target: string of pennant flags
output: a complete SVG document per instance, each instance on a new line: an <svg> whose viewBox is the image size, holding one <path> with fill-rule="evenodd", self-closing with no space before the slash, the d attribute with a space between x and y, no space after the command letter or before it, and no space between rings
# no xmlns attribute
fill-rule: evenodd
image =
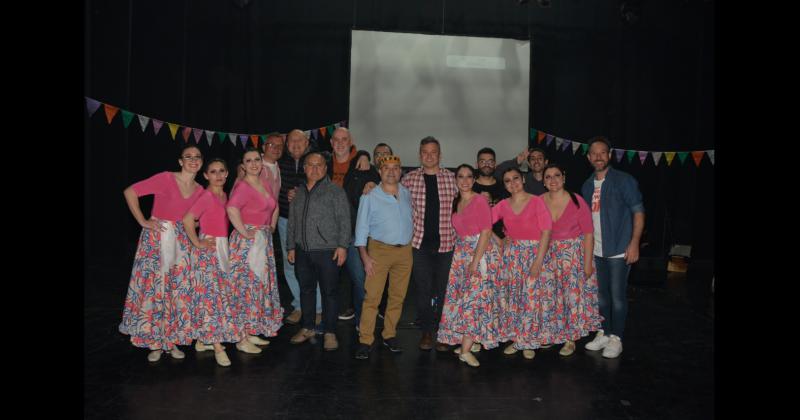
<svg viewBox="0 0 800 420"><path fill-rule="evenodd" d="M135 113L107 103L102 102L85 96L87 111L90 117L102 106L109 126L117 115L121 115L123 126L127 129L134 120L138 121L142 132L145 132L148 126L152 126L155 135L157 135L165 123L168 128L171 136L174 141L179 130L184 142L188 142L193 138L195 143L199 143L204 136L209 146L211 146L215 138L221 143L229 140L234 146L241 145L244 149L249 141L254 147L258 147L259 139L266 142L266 134L245 134L211 130L186 126L186 125L163 121L158 119ZM336 128L347 127L347 119L339 122L314 129L304 130L305 136L318 144L320 139L326 140Z"/></svg>
<svg viewBox="0 0 800 420"><path fill-rule="evenodd" d="M189 142L192 137L197 144L204 136L210 147L216 137L221 144L228 140L235 146L240 144L244 149L248 141L258 148L259 140L266 141L266 134L245 134L203 129L165 121L132 112L110 104L102 102L85 96L87 110L90 118L103 105L107 123L111 123L117 115L121 115L123 126L127 129L135 118L138 122L143 133L151 125L156 136L166 122L171 136L174 141L179 130L185 142ZM706 155L711 164L715 164L714 149L689 151L645 151L611 148L611 159L621 163L624 157L631 163L637 156L643 166L648 156L651 156L656 167L664 156L668 165L671 166L676 156L682 166L690 154L698 168ZM571 149L573 156L579 152L584 156L588 151L588 144L555 136L531 127L530 132L530 140L540 144L544 142L547 147L551 146L554 141L556 150L565 152ZM304 130L305 136L318 144L320 139L325 140L331 135L336 128L347 127L347 120L338 122L317 128Z"/></svg>
<svg viewBox="0 0 800 420"><path fill-rule="evenodd" d="M647 151L631 150L616 148L611 148L611 159L621 163L623 158L627 158L628 163L632 163L633 159L638 157L643 166L649 154L651 155L655 166L657 167L663 156L666 160L669 167L677 156L682 166L690 154L698 168L702 162L704 155L708 157L711 164L715 165L714 155L716 150L674 151ZM584 155L588 152L588 144L558 137L533 128L530 128L530 140L540 144L544 142L549 147L554 141L556 150L561 151L567 151L571 148L572 154L580 153Z"/></svg>

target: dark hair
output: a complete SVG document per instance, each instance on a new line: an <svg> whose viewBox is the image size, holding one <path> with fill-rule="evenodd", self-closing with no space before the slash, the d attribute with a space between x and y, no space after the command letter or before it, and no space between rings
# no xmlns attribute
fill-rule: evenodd
<svg viewBox="0 0 800 420"><path fill-rule="evenodd" d="M468 168L472 175L474 179L475 175L475 168L468 164L465 163L458 166L455 171L456 177L459 171L463 168ZM461 195L460 190L457 191L452 204L452 213L456 213L457 209L458 202L460 201Z"/></svg>
<svg viewBox="0 0 800 420"><path fill-rule="evenodd" d="M192 148L196 149L200 152L201 158L202 156L202 152L197 144L187 143L180 148L179 154L179 158L183 158L183 152L188 149Z"/></svg>
<svg viewBox="0 0 800 420"><path fill-rule="evenodd" d="M421 140L420 143L420 152L422 148L422 146L433 143L437 145L437 147L441 152L441 147L438 140L432 136L427 136Z"/></svg>
<svg viewBox="0 0 800 420"><path fill-rule="evenodd" d="M382 143L378 143L373 150L373 155L377 149L377 148L381 147L385 147L389 148L390 154L393 154L393 150L392 149L388 144L381 142Z"/></svg>
<svg viewBox="0 0 800 420"><path fill-rule="evenodd" d="M525 160L529 160L530 158L530 154L532 154L534 152L541 152L545 160L549 160L548 159L546 152L542 149L538 147L532 147L527 151L529 152L528 159Z"/></svg>
<svg viewBox="0 0 800 420"><path fill-rule="evenodd" d="M566 171L560 164L556 163L550 163L546 165L542 172L543 180L544 182L544 175L548 169L558 169L564 177L566 175ZM566 182L564 189L569 195L574 204L579 208L580 204L574 193L566 189Z"/></svg>
<svg viewBox="0 0 800 420"><path fill-rule="evenodd" d="M242 155L241 159L241 163L244 163L244 155L250 152L255 152L259 154L259 157L261 157L261 155L262 151L252 146L248 146Z"/></svg>
<svg viewBox="0 0 800 420"><path fill-rule="evenodd" d="M484 147L477 152L476 159L479 159L479 156L482 154L490 154L494 157L492 158L496 158L496 154L494 150L493 149L488 147Z"/></svg>
<svg viewBox="0 0 800 420"><path fill-rule="evenodd" d="M323 153L315 151L313 151L306 153L301 159L304 166L306 163L307 159L313 155L317 155L320 156L325 164L326 165L328 164L327 160L328 160L326 156Z"/></svg>
<svg viewBox="0 0 800 420"><path fill-rule="evenodd" d="M204 173L207 173L210 165L217 162L222 163L226 170L227 171L228 170L228 166L226 160L223 159L218 157L215 157L206 162L205 161L205 166L203 170Z"/></svg>
<svg viewBox="0 0 800 420"><path fill-rule="evenodd" d="M608 140L605 136L595 136L588 141L588 148L591 148L592 144L599 142L605 144L607 147L607 149L610 153L611 149L610 143Z"/></svg>

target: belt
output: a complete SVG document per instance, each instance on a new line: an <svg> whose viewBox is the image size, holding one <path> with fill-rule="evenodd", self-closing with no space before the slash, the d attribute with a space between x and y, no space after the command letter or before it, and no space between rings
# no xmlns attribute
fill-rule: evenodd
<svg viewBox="0 0 800 420"><path fill-rule="evenodd" d="M370 238L374 241L380 244L387 246L393 247L397 247L397 248L406 246L409 244L391 244L380 241L373 238Z"/></svg>

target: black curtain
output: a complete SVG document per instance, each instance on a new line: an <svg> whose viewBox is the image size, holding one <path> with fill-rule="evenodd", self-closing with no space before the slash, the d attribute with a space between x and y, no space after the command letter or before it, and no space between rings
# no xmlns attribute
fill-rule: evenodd
<svg viewBox="0 0 800 420"><path fill-rule="evenodd" d="M131 1L89 0L85 1L84 82L86 96L165 122L157 136L150 123L143 134L136 120L124 129L119 114L109 126L102 107L90 118L80 97L85 119L85 248L90 266L129 267L140 229L128 212L121 191L130 184L164 170L177 170L178 148L185 143L180 132L172 140L167 123L231 133L262 133L314 128L348 119L350 31L355 29L531 39L530 126L560 137L584 142L595 135L608 135L614 147L637 150L682 151L714 149L714 1L690 0L680 2L559 0L546 9L533 2L521 5L517 0L440 0L244 1ZM714 168L706 156L698 169L690 156L682 165L677 156L670 167L663 158L656 168L649 156L643 166L637 157L613 165L639 178L647 212L643 257L663 257L672 243L693 244L693 258L714 258ZM567 167L567 187L576 191L592 170L584 156L554 150L555 143L547 149L551 158ZM206 157L219 156L234 164L244 149L215 138L212 147L202 138L198 145ZM149 215L152 198L143 198L143 210ZM524 143L527 132L516 139L492 139Z"/></svg>

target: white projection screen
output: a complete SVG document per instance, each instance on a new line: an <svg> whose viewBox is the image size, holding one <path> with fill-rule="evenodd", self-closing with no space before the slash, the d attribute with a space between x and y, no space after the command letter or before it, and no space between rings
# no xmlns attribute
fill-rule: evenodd
<svg viewBox="0 0 800 420"><path fill-rule="evenodd" d="M419 141L430 134L442 144L442 166L453 168L462 163L476 164L476 152L487 145L496 151L498 161L512 158L528 146L530 42L510 39L384 32L353 30L352 37L349 112L349 127L356 146L372 153L374 146L382 141L389 144L402 161L403 166L419 166Z"/></svg>

